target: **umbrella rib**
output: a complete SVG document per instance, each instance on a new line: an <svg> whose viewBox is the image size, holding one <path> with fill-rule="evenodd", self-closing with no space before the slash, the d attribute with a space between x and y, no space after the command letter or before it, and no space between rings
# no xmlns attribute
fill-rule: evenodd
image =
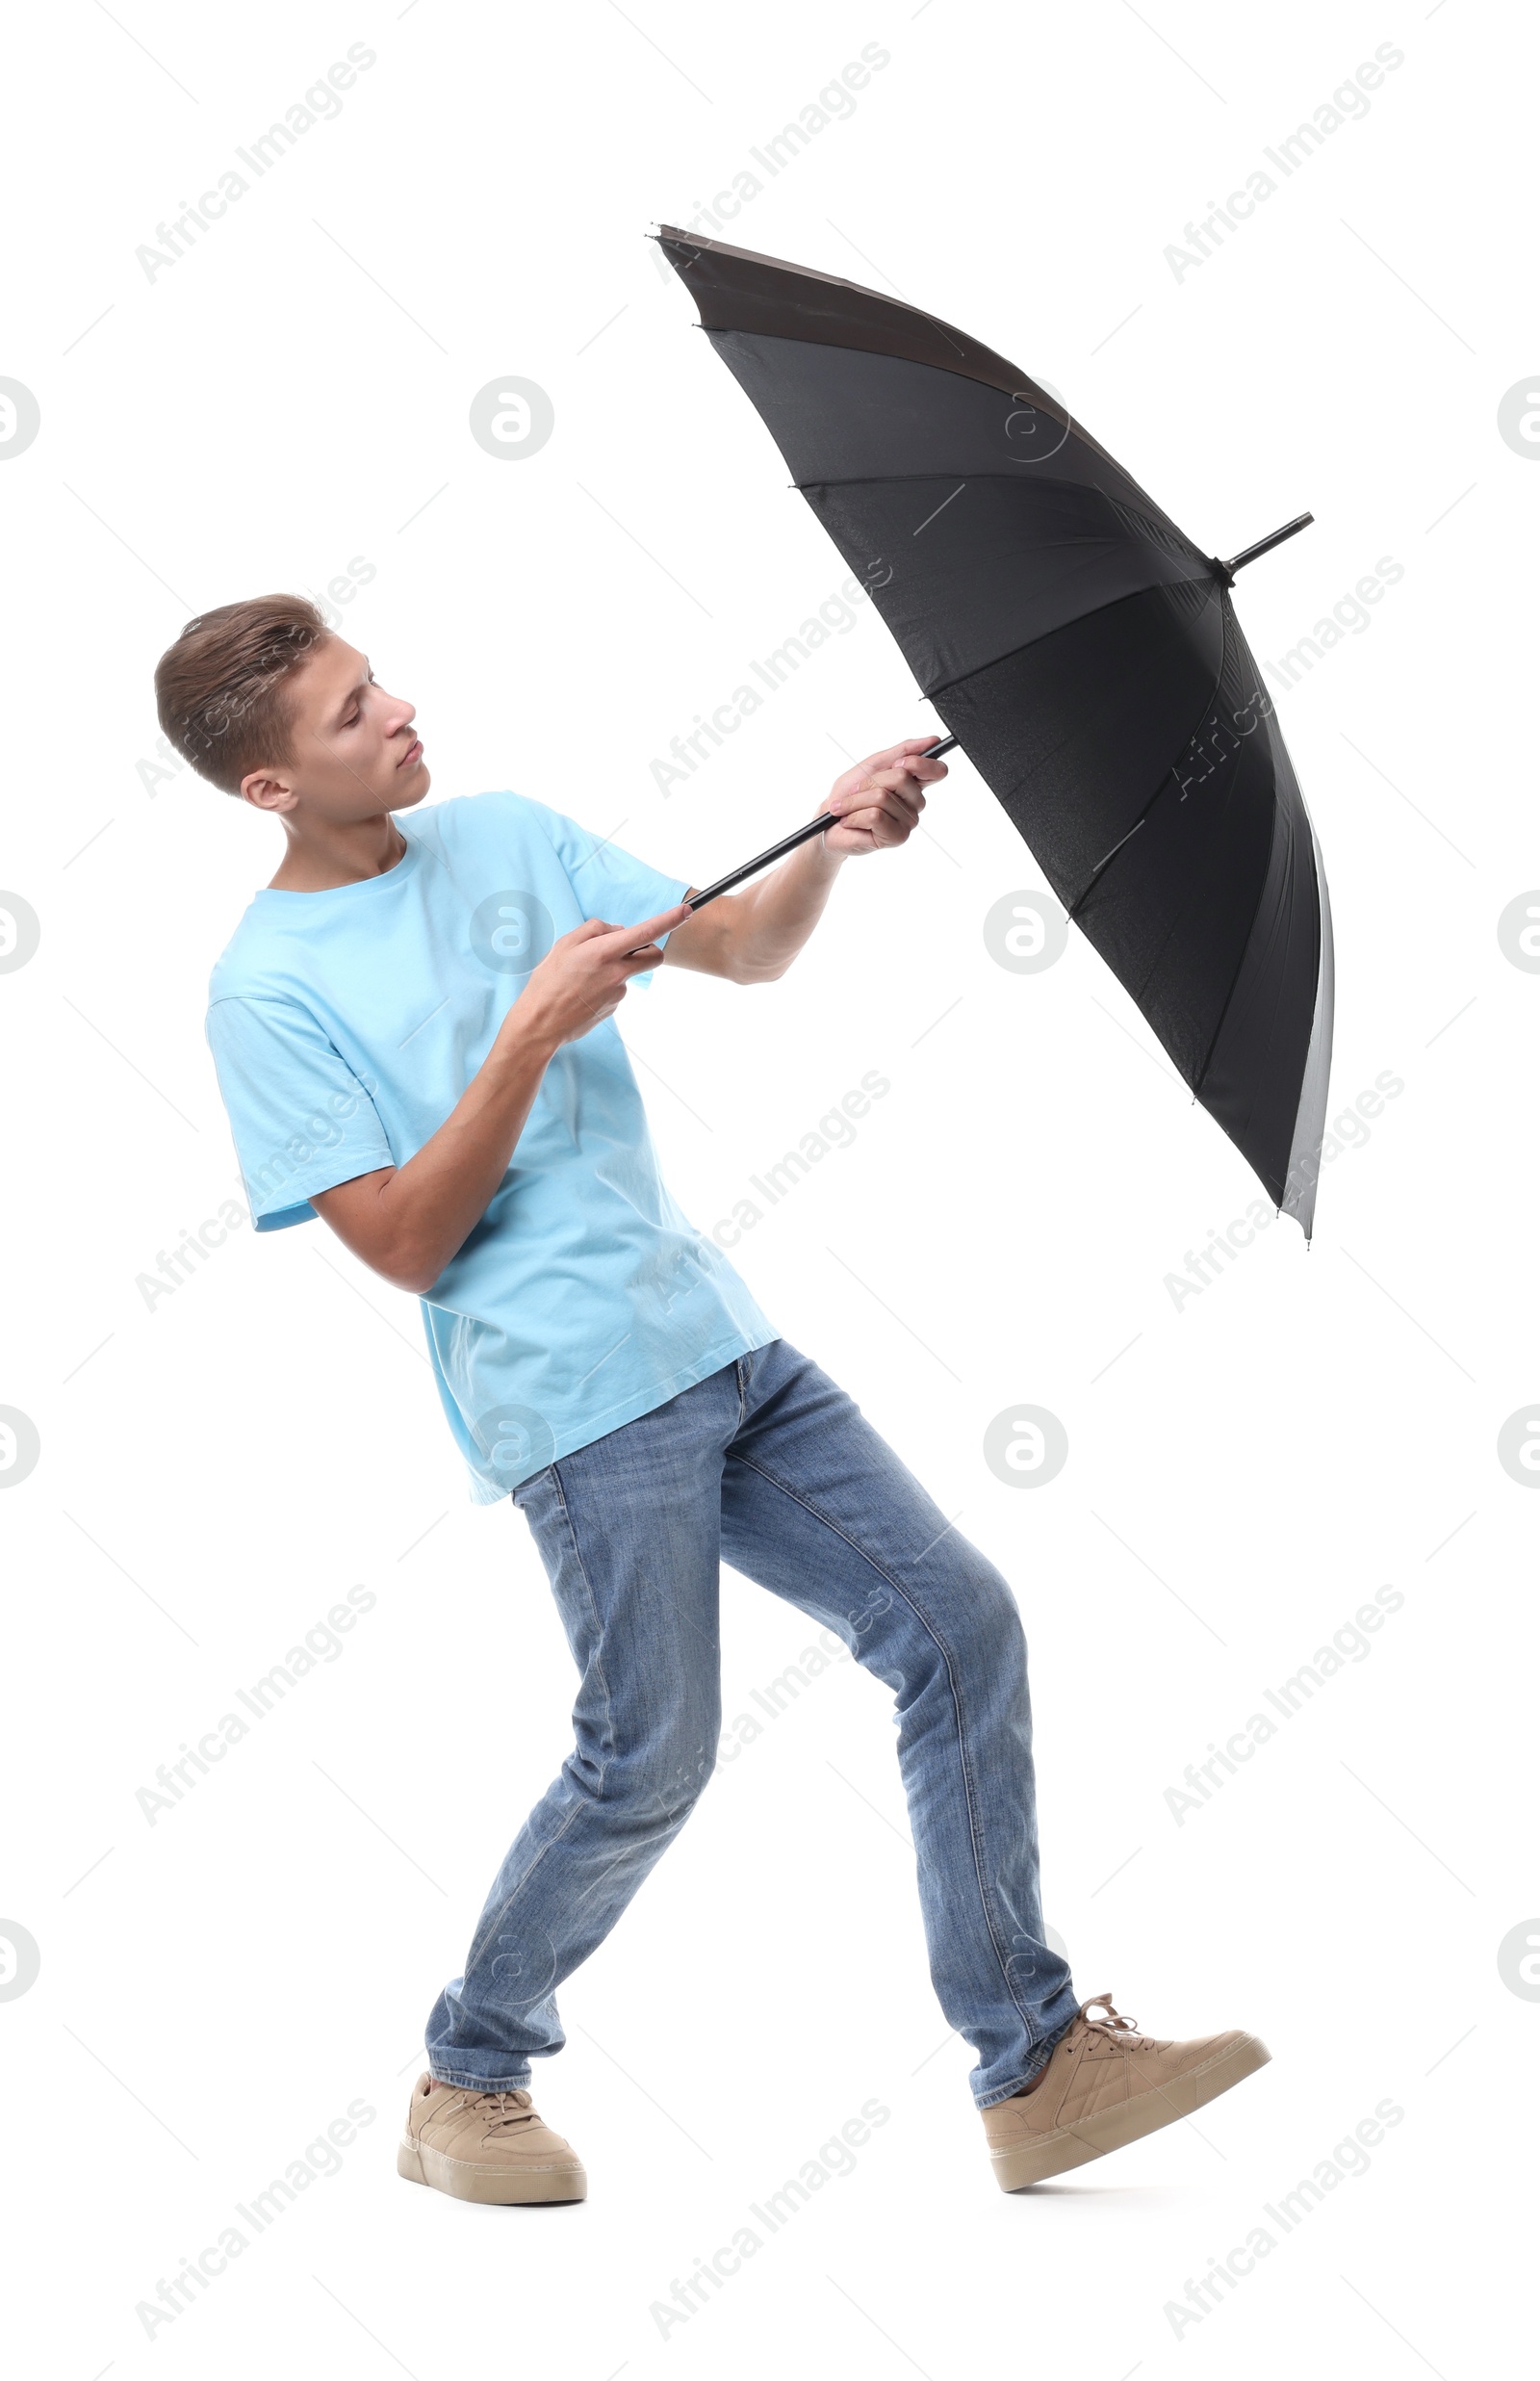
<svg viewBox="0 0 1540 2381"><path fill-rule="evenodd" d="M807 482L793 480L789 486L804 492L809 488L905 482L922 479L944 479L955 476L955 469L937 468L923 471L897 471L819 478ZM1106 497L1109 503L1118 503L1093 481L1045 475L1044 483L1056 489L1070 489L1090 495ZM965 475L972 479L1009 480L1019 483L1021 472L1037 468L1034 458L1022 457L1015 471L973 469ZM1169 530L1189 551L1212 568L1212 557L1198 556L1198 548L1166 516L1160 515L1161 525ZM1160 510L1151 504L1152 515Z"/></svg>
<svg viewBox="0 0 1540 2381"><path fill-rule="evenodd" d="M1146 821L1149 814L1174 773L1174 763L1161 778L1131 827L1095 866L1067 909L1066 917L1072 920L1098 879L1116 855ZM1229 613L1226 606L1222 621L1221 658L1216 678L1199 715L1198 726L1207 715L1222 680L1229 636ZM925 699L932 701L967 678L981 673L971 670L933 690L927 690ZM1081 619L1091 617L1096 610L1113 608L1111 604L1092 608L1091 612L1076 616ZM1033 637L1011 651L1020 652L1042 639ZM992 668L1012 655L1007 654L983 666ZM1127 597L1112 599L1114 603L1129 601Z"/></svg>
<svg viewBox="0 0 1540 2381"><path fill-rule="evenodd" d="M1207 1073L1236 993L1250 945L1249 934L1243 946L1202 1062L1193 1085L1194 1097L1200 1096ZM1227 608L1224 627L1225 652L1228 653L1233 615ZM1273 798L1276 807L1279 798L1275 785ZM1289 895L1291 902L1293 897L1291 885Z"/></svg>
<svg viewBox="0 0 1540 2381"><path fill-rule="evenodd" d="M1195 1100L1200 1098L1207 1071L1221 1028L1231 1003L1244 963L1247 945L1244 945L1203 1060L1191 1080L1183 1074ZM1213 686L1198 722L1199 728L1208 716L1223 680L1224 667L1230 652L1232 630L1236 622L1233 609L1221 593L1221 644L1219 664ZM1142 815L1141 824L1168 782L1164 779ZM1174 921L1167 934L1157 957L1163 956L1176 929ZM1148 985L1158 961L1152 960L1143 976L1141 991ZM1168 775L1175 777L1175 764Z"/></svg>
<svg viewBox="0 0 1540 2381"><path fill-rule="evenodd" d="M1281 930L1286 935L1293 925L1296 901L1292 870L1285 885L1283 901L1277 919L1274 922L1274 932ZM1284 996L1282 983L1273 983L1268 1022L1268 1041L1270 1048ZM1257 1089L1254 1084L1250 1089L1244 1124L1248 1127L1254 1118ZM1301 1063L1301 1090L1305 1066L1308 1061L1308 1043L1305 1058ZM1297 1121L1299 1100L1296 1094L1294 1115ZM1213 1053L1213 1044L1205 1059L1205 1071ZM1217 1026L1214 1040L1217 1045L1219 1030ZM1240 971L1238 968L1236 981L1238 985ZM1239 1137L1232 1132L1231 1138Z"/></svg>
<svg viewBox="0 0 1540 2381"><path fill-rule="evenodd" d="M1216 557L1207 556L1140 489L1146 510L1142 513L1123 504L1093 481L1048 477L1043 482L1023 481L1018 471L971 471L968 479L1018 485L1041 484L1084 496L1101 498L1116 509L1168 537L1183 556L1202 566L1197 576L1213 577L1217 566ZM792 481L789 488L808 497L810 492L850 487L902 485L942 479L953 475L935 470L922 472L892 472L819 478L809 481ZM1024 458L1019 470L1033 468ZM1162 543L1161 536L1145 542Z"/></svg>
<svg viewBox="0 0 1540 2381"><path fill-rule="evenodd" d="M1175 772L1174 764L1160 781L1132 827L1096 867L1066 914L1071 920L1105 868L1146 820L1157 800ZM1218 1040L1231 1005L1244 965L1247 945L1244 946L1203 1059L1189 1086L1196 1099L1200 1096ZM1207 715L1223 682L1224 667L1230 653L1234 617L1232 608L1224 602L1221 616L1221 654L1216 678L1199 718L1199 726Z"/></svg>
<svg viewBox="0 0 1540 2381"><path fill-rule="evenodd" d="M1149 587L1112 597L1056 624L1053 628L1024 638L1017 644L933 686L921 688L922 699L932 701L968 680L977 677L1069 628L1093 617L1099 612L1112 610L1118 605L1132 602L1140 596L1153 592L1156 587L1173 582L1156 582ZM1199 718L1205 716L1220 682L1218 676ZM1200 582L1196 580L1174 583L1193 586ZM1214 575L1211 565L1205 576L1212 581Z"/></svg>
<svg viewBox="0 0 1540 2381"><path fill-rule="evenodd" d="M1093 888L1100 875L1125 845L1146 821L1150 812L1175 772L1174 767L1166 773L1144 806L1135 823L1112 849L1098 863L1067 912L1068 918L1073 920L1079 908ZM1197 1078L1197 1084L1201 1086L1202 1076L1213 1051L1212 1041ZM1215 1037L1217 1041L1219 1028L1216 1026ZM1221 1011L1220 1023L1225 1012ZM1232 982L1231 996L1235 987Z"/></svg>
<svg viewBox="0 0 1540 2381"><path fill-rule="evenodd" d="M1200 1091L1239 984L1249 946L1249 939L1244 946L1202 1063L1194 1089ZM1294 896L1292 877L1287 888L1287 900L1292 910ZM1290 832L1292 841L1295 831L1291 820ZM1319 972L1319 925L1318 921L1318 969ZM1277 805L1278 797L1275 789L1274 801ZM1274 994L1274 1006L1279 996ZM1303 1075L1303 1065L1301 1071L1301 1083Z"/></svg>
<svg viewBox="0 0 1540 2381"><path fill-rule="evenodd" d="M1134 824L1095 867L1067 911L1068 919L1074 919L1077 912L1094 886L1100 875L1136 833L1142 828L1173 771L1168 769L1147 801Z"/></svg>

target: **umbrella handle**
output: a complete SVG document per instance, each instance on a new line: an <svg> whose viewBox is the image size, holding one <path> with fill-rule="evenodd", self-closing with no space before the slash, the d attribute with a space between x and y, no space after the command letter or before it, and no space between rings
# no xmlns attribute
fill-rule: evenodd
<svg viewBox="0 0 1540 2381"><path fill-rule="evenodd" d="M693 896L687 904L691 911L696 911L837 822L836 814L821 813L797 830ZM953 735L934 743L919 757L936 758L955 747L959 739Z"/></svg>

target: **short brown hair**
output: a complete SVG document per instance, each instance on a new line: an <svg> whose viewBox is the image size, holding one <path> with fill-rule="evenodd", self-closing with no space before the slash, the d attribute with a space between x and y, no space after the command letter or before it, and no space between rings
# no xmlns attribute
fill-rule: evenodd
<svg viewBox="0 0 1540 2381"><path fill-rule="evenodd" d="M158 716L166 737L201 776L229 793L238 794L244 777L264 763L292 763L293 706L285 694L285 682L330 632L317 606L302 595L276 594L221 606L192 619L161 659L154 673Z"/></svg>

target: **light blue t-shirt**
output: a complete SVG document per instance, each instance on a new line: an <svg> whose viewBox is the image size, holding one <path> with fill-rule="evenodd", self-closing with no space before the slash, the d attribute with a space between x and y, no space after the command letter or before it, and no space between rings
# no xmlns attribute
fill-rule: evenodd
<svg viewBox="0 0 1540 2381"><path fill-rule="evenodd" d="M385 874L322 892L258 891L212 972L207 1032L258 1231L314 1220L313 1195L370 1171L405 1164L444 1123L487 1055L503 1016L555 939L591 918L634 924L676 904L688 890L538 803L497 790L401 815L406 854ZM555 1460L632 1420L777 1334L725 1255L680 1212L660 1178L636 1080L613 1019L558 1049L548 1068L507 1170L483 1217L422 1302L431 1361L449 1424L471 1469L473 1499L491 1503Z"/></svg>

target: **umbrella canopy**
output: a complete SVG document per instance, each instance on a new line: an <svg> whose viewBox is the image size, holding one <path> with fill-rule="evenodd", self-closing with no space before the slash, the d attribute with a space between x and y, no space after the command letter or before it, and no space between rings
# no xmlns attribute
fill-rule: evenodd
<svg viewBox="0 0 1540 2381"><path fill-rule="evenodd" d="M702 326L762 417L801 490L889 627L926 696L1020 831L1054 893L1138 1005L1194 1095L1241 1150L1275 1203L1311 1232L1329 1077L1332 1016L1332 927L1322 858L1274 712L1228 596L1235 566L1204 555L1053 397L971 336L898 300L819 272L663 227L659 243L698 304Z"/></svg>

